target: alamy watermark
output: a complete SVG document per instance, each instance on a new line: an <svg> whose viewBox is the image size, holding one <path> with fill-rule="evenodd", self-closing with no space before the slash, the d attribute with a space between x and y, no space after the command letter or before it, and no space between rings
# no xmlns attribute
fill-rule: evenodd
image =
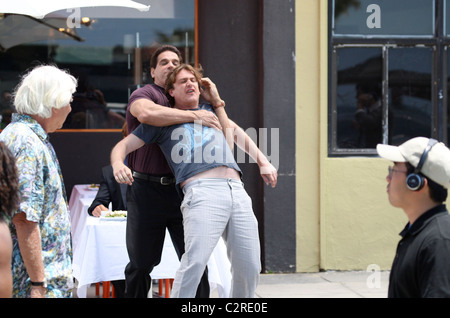
<svg viewBox="0 0 450 318"><path fill-rule="evenodd" d="M187 132L186 127L180 127L173 130L171 136L171 140L178 140L171 150L171 158L174 163L183 163L210 163L214 162L219 163L231 163L235 161L238 163L246 163L248 157L248 163L256 163L255 159L258 157L258 148L278 171L279 164L279 128L248 128L242 133L237 134L233 128L226 129L225 138L221 147L217 147L217 141L211 142L211 138L216 138L217 135L212 136L203 134L203 127L200 121L194 121L193 132ZM226 150L226 140L234 141L243 148L235 147L231 148L231 152ZM250 143L254 143L254 147L250 147ZM190 149L194 149L193 156Z"/></svg>
<svg viewBox="0 0 450 318"><path fill-rule="evenodd" d="M80 8L72 8L65 10L69 13L72 13L67 17L66 22L68 28L80 28L81 26L81 12Z"/></svg>
<svg viewBox="0 0 450 318"><path fill-rule="evenodd" d="M371 4L367 6L366 12L371 14L367 17L366 22L367 27L371 29L376 28L381 28L381 9L379 5L375 4Z"/></svg>
<svg viewBox="0 0 450 318"><path fill-rule="evenodd" d="M380 266L376 264L371 264L367 267L366 272L372 273L367 277L366 282L366 284L368 288L372 289L377 288L381 288L381 273Z"/></svg>

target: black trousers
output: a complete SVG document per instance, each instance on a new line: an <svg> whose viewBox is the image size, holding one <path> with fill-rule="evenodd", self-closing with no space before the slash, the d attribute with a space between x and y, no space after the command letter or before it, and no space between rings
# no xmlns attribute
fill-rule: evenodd
<svg viewBox="0 0 450 318"><path fill-rule="evenodd" d="M134 178L133 185L127 188L127 216L126 243L130 261L125 268L125 291L126 297L135 298L146 298L151 286L151 270L160 263L165 236L166 227L170 235L179 260L184 252L184 237L181 210L180 212L181 199L174 185L163 185L157 182L150 181ZM196 297L201 298L208 298L210 291L207 272L206 268L198 287Z"/></svg>

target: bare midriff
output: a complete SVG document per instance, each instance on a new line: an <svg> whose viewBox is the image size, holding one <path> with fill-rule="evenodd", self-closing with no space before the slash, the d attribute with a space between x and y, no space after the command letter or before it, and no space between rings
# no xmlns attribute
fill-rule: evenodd
<svg viewBox="0 0 450 318"><path fill-rule="evenodd" d="M211 178L216 178L233 179L240 180L240 176L239 172L234 169L224 166L220 166L197 174L184 181L180 184L181 188L183 188L185 184L186 184L191 181L198 179Z"/></svg>

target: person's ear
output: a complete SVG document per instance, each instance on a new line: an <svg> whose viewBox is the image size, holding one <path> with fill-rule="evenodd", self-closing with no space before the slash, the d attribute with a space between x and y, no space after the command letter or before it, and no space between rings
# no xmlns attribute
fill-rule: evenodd
<svg viewBox="0 0 450 318"><path fill-rule="evenodd" d="M154 74L155 70L155 68L150 68L150 74L153 79L155 78Z"/></svg>

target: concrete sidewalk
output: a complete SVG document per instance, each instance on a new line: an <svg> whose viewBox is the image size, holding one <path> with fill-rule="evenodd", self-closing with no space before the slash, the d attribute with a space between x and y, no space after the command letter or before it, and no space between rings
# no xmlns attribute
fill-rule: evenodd
<svg viewBox="0 0 450 318"><path fill-rule="evenodd" d="M261 274L260 281L256 291L256 298L343 298L387 298L389 271L370 272L362 271L325 271L327 272L308 273L268 274ZM95 284L92 284L88 289L87 298L98 298L95 294ZM152 288L155 297L158 293L158 287L156 283ZM218 298L217 289L211 292L211 298ZM102 297L102 291L99 296Z"/></svg>
<svg viewBox="0 0 450 318"><path fill-rule="evenodd" d="M386 298L389 278L389 271L372 272L358 271L325 271L327 272L309 273L275 274L262 274L260 280L256 293L257 298Z"/></svg>

